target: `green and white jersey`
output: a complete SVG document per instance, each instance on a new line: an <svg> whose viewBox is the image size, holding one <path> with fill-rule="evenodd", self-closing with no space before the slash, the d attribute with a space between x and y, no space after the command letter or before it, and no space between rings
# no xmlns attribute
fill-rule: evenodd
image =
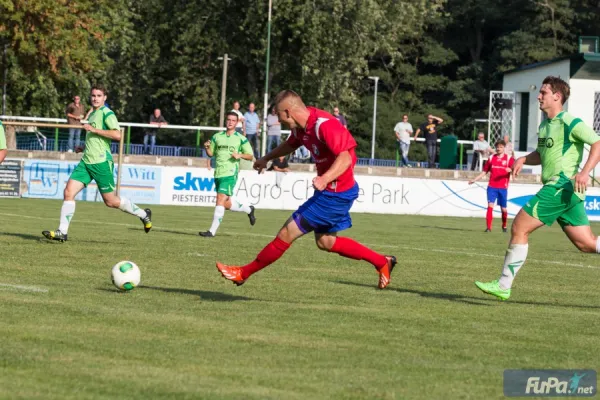
<svg viewBox="0 0 600 400"><path fill-rule="evenodd" d="M590 145L600 140L599 136L579 118L576 118L564 111L553 118L545 120L540 124L537 151L541 155L542 178L543 184L561 187L570 184L570 180L578 173L584 150L584 144Z"/></svg>
<svg viewBox="0 0 600 400"><path fill-rule="evenodd" d="M1 121L0 122L0 150L2 150L7 149L6 140L4 129L4 128Z"/></svg>
<svg viewBox="0 0 600 400"><path fill-rule="evenodd" d="M85 142L85 149L83 154L82 161L87 164L96 164L113 160L110 149L111 139L101 136L87 130ZM103 130L119 130L120 128L116 117L113 111L106 107L102 106L90 114L88 118L89 123L92 127Z"/></svg>
<svg viewBox="0 0 600 400"><path fill-rule="evenodd" d="M248 154L253 155L253 150L248 140L242 134L235 132L228 136L226 132L218 132L211 138L210 149L214 157L215 157L216 165L214 177L218 178L238 175L240 160L237 160L230 155L233 153Z"/></svg>

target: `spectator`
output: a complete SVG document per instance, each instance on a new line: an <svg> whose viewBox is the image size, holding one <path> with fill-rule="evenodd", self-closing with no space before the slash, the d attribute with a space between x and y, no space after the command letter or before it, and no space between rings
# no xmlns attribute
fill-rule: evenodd
<svg viewBox="0 0 600 400"><path fill-rule="evenodd" d="M269 166L268 171L276 171L276 186L280 188L281 187L281 183L284 177L290 170L288 162L284 156L280 156L280 157L273 160L270 167Z"/></svg>
<svg viewBox="0 0 600 400"><path fill-rule="evenodd" d="M479 131L477 139L473 144L473 157L471 166L471 170L475 170L480 160L487 159L488 155L494 152L494 151L489 144L484 138L484 133ZM503 147L503 155L504 153L505 146Z"/></svg>
<svg viewBox="0 0 600 400"><path fill-rule="evenodd" d="M394 128L395 133L398 143L398 151L401 153L403 166L411 167L408 163L408 155L409 151L411 134L413 133L413 129L412 125L408 121L408 115L403 115L402 122L397 123Z"/></svg>
<svg viewBox="0 0 600 400"><path fill-rule="evenodd" d="M311 158L310 153L306 147L305 146L301 146L295 150L294 154L294 158L296 162L301 163L309 163Z"/></svg>
<svg viewBox="0 0 600 400"><path fill-rule="evenodd" d="M437 126L443 123L443 119L437 117L430 114L427 119L427 121L420 126L417 130L414 139L415 137L415 141L422 130L425 138L428 156L428 168L435 168L435 161L437 153Z"/></svg>
<svg viewBox="0 0 600 400"><path fill-rule="evenodd" d="M271 112L267 118L267 146L266 153L270 152L273 148L279 146L281 142L281 126L275 107L272 107Z"/></svg>
<svg viewBox="0 0 600 400"><path fill-rule="evenodd" d="M345 117L341 114L340 115L339 109L338 107L334 107L333 114L338 121L346 128L347 128L347 122Z"/></svg>
<svg viewBox="0 0 600 400"><path fill-rule="evenodd" d="M156 136L157 130L153 129L151 130L147 130L143 140L144 146L144 153L152 155L154 153L154 149L156 142ZM149 124L153 125L157 125L159 129L162 125L169 125L165 119L161 114L161 109L156 108L151 116L150 115ZM150 140L150 145L147 144Z"/></svg>
<svg viewBox="0 0 600 400"><path fill-rule="evenodd" d="M510 157L514 158L514 149L513 144L514 143L510 142L510 139L508 135L506 135L503 137L503 141L506 143L505 148L505 154L506 154Z"/></svg>
<svg viewBox="0 0 600 400"><path fill-rule="evenodd" d="M250 143L253 149L255 157L258 157L260 153L258 149L258 142L257 133L260 129L260 118L255 111L255 107L254 103L249 103L248 110L243 116L245 122L244 125L244 133L247 139Z"/></svg>
<svg viewBox="0 0 600 400"><path fill-rule="evenodd" d="M245 121L244 116L241 112L240 109L240 105L239 101L235 101L233 104L233 108L231 111L237 114L238 117L238 121L235 128L235 131L241 134L244 134L244 127Z"/></svg>
<svg viewBox="0 0 600 400"><path fill-rule="evenodd" d="M0 122L0 164L3 162L7 155L7 148L6 139L5 135L4 128L1 121Z"/></svg>
<svg viewBox="0 0 600 400"><path fill-rule="evenodd" d="M80 100L80 96L75 95L72 102L67 106L66 113L69 125L81 125L81 120L84 119L84 107ZM69 128L68 152L73 152L76 148L80 147L81 132L81 128Z"/></svg>

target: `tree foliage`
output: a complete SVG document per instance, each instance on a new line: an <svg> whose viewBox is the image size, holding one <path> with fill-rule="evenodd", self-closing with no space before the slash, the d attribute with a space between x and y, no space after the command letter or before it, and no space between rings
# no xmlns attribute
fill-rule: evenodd
<svg viewBox="0 0 600 400"><path fill-rule="evenodd" d="M348 117L350 128L359 141L359 155L369 156L374 82L366 77L379 76L377 157L391 158L394 154L393 126L404 112L410 114L412 123L417 125L431 112L444 118L443 132L469 137L474 119L486 116L488 90L500 88L504 70L576 52L578 35L599 35L600 2L594 0L352 0L273 0L269 81L270 95L286 87L300 92L308 103L328 109L337 104ZM227 108L236 99L244 106L253 101L262 109L265 74L268 0L215 0L193 1L171 0L35 0L0 0L0 45L8 44L8 58L1 66L8 69L8 111L13 114L59 117L73 94L85 95L93 82L105 82L109 88L109 103L122 120L145 121L154 107L159 107L171 123L218 125L221 91L222 57L226 52L230 58L227 85Z"/></svg>

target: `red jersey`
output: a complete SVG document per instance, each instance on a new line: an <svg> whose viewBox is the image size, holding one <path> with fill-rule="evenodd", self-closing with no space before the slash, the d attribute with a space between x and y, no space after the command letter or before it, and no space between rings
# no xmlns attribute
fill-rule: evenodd
<svg viewBox="0 0 600 400"><path fill-rule="evenodd" d="M322 110L312 107L307 107L310 113L305 129L299 128L294 129L286 142L296 149L303 145L309 150L316 164L318 176L323 175L332 165L339 154L347 150L352 158L351 166L345 171L335 180L328 184L325 190L332 192L343 192L350 189L354 186L355 182L353 171L357 160L355 152L356 142L348 130L332 115Z"/></svg>
<svg viewBox="0 0 600 400"><path fill-rule="evenodd" d="M510 172L506 172L506 168L512 168L515 159L505 153L501 157L495 154L491 156L483 168L485 172L490 172L489 187L500 189L507 189L509 184Z"/></svg>

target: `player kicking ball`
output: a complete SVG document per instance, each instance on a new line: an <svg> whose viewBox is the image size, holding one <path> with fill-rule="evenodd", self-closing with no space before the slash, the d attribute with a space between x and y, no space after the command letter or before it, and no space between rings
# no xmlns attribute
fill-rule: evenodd
<svg viewBox="0 0 600 400"><path fill-rule="evenodd" d="M488 205L486 217L486 221L487 227L485 232L491 232L492 226L494 205L496 201L501 208L502 222L502 228L503 232L507 232L507 192L514 159L504 152L506 144L502 139L495 143L496 154L491 157L485 165L481 174L468 182L471 185L481 179L488 173L490 173L490 177L487 190L487 195Z"/></svg>
<svg viewBox="0 0 600 400"><path fill-rule="evenodd" d="M253 160L253 150L246 137L236 131L236 126L238 122L238 116L236 112L232 111L226 114L226 131L217 133L212 136L211 140L206 142L204 146L209 157L215 157L216 165L214 176L217 195L216 200L216 205L213 217L213 221L209 230L204 232L198 232L201 237L214 237L222 221L226 209L236 212L243 212L248 214L251 226L255 224L254 207L241 204L238 200L233 197L233 192L237 181L239 169L240 159Z"/></svg>
<svg viewBox="0 0 600 400"><path fill-rule="evenodd" d="M120 197L115 194L114 169L114 164L110 149L110 144L112 140L118 141L122 137L118 121L113 111L104 106L107 96L107 91L103 86L97 85L91 88L91 102L93 110L88 117L88 123L82 126L86 131L85 148L81 161L73 171L64 190L64 200L61 210L59 229L52 231L43 231L42 233L46 238L63 242L67 241L68 230L75 211L75 196L94 179L106 206L119 209L137 217L142 221L146 234L150 231L152 226L150 209L142 210L125 197Z"/></svg>
<svg viewBox="0 0 600 400"><path fill-rule="evenodd" d="M512 224L510 244L505 256L502 272L499 279L489 282L475 282L476 286L484 292L506 301L510 296L513 280L525 262L528 252L528 236L543 225L551 226L556 220L566 235L581 252L600 253L600 241L591 230L584 206L585 193L590 172L594 169L600 159L600 137L584 123L563 110L564 103L568 100L570 93L569 85L559 77L548 76L544 80L537 98L541 109L549 117L540 124L537 150L514 162L513 173L517 177L524 165L541 165L543 187L518 213ZM591 145L588 159L579 173L578 168L583 156L584 144Z"/></svg>
<svg viewBox="0 0 600 400"><path fill-rule="evenodd" d="M216 265L222 276L238 285L242 285L250 276L278 260L288 249L295 240L308 233L314 232L317 247L322 250L335 253L347 258L366 261L372 264L379 273L379 288L384 289L390 282L390 277L396 262L396 257L380 254L349 238L338 236L338 232L352 227L349 211L359 192L353 172L357 159L355 154L356 142L347 129L332 115L317 108L305 106L299 95L290 90L284 90L277 95L273 103L281 122L289 126L292 132L288 140L254 163L254 168L260 172L267 167L269 161L293 152L302 145L309 149L316 162L317 176L312 181L315 192L285 223L273 241L264 248L251 263L241 267L235 266L228 266L218 262Z"/></svg>

